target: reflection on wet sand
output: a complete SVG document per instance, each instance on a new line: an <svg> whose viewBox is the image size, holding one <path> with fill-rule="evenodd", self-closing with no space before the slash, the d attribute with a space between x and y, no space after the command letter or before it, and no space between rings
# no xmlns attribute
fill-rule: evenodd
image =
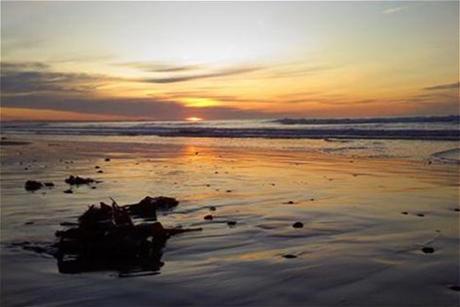
<svg viewBox="0 0 460 307"><path fill-rule="evenodd" d="M310 151L218 146L212 143L177 145L173 144L73 142L53 141L57 146L48 146L47 142L35 142L25 147L10 146L2 148L3 162L1 182L2 188L2 243L49 242L55 231L62 231L61 222L72 223L91 204L112 199L122 204L135 202L146 195L167 195L180 200L181 204L175 210L157 213L164 227L203 228L202 232L194 232L170 238L158 260L165 263L159 274L151 279L133 279L133 284L146 300L156 298L158 303L191 303L195 294L203 297L203 303L211 305L227 299L244 304L248 299L256 305L297 303L299 298L312 305L342 305L344 300L354 306L366 295L369 304L403 305L409 302L437 305L448 305L456 302L456 293L450 289L458 284L458 211L458 169L449 164L394 158L367 158ZM42 272L29 261L32 256L17 248L4 249L5 278L13 281L5 288L11 297L21 283L32 287L27 279L42 278ZM102 181L94 190L86 186L73 187L74 194L62 193L70 187L63 180L73 174ZM48 260L44 265L54 286L64 291L78 281L66 279L66 285L55 274L54 262ZM55 188L29 192L24 190L24 182L29 179L55 182ZM50 303L54 299L39 297L21 287L34 303ZM21 270L25 258L30 262L22 278L14 270ZM170 285L175 289L188 289L158 299L159 292L171 294ZM88 282L98 278L89 274L82 277ZM301 223L303 227L292 227L295 222ZM372 295L383 290L384 296ZM110 291L116 292L118 288L114 284ZM102 302L95 298L90 303Z"/></svg>

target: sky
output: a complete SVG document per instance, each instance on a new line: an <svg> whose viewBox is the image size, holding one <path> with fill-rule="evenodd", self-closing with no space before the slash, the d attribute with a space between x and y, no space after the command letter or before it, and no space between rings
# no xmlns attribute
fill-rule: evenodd
<svg viewBox="0 0 460 307"><path fill-rule="evenodd" d="M5 120L180 120L190 117L213 119L275 118L286 117L342 117L459 114L459 5L458 1L412 2L369 1L355 2L124 2L9 2L1 1L1 92L0 119Z"/></svg>

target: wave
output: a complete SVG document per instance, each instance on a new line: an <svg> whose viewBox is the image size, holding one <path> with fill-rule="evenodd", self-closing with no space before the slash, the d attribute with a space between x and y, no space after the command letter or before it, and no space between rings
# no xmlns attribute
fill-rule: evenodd
<svg viewBox="0 0 460 307"><path fill-rule="evenodd" d="M451 162L460 163L460 148L453 148L455 149L451 149L434 153L431 156L435 159L444 162Z"/></svg>
<svg viewBox="0 0 460 307"><path fill-rule="evenodd" d="M409 117L389 117L367 118L299 118L291 118L277 119L272 122L274 122L285 125L319 125L342 124L362 124L385 123L449 123L460 124L460 116L456 115L450 115L448 116L431 116Z"/></svg>
<svg viewBox="0 0 460 307"><path fill-rule="evenodd" d="M167 121L132 122L1 122L2 133L61 135L132 136L190 137L240 138L317 139L324 139L330 142L338 142L348 139L408 139L431 140L460 140L460 126L458 122L460 116L432 117L368 118L342 119L287 119L274 121L270 120L237 120L205 121L197 123Z"/></svg>
<svg viewBox="0 0 460 307"><path fill-rule="evenodd" d="M326 139L405 139L432 140L460 140L460 130L396 130L384 130L346 129L289 129L267 128L216 128L206 127L182 128L160 127L143 128L137 127L53 127L40 126L38 127L23 129L17 127L3 130L8 132L24 134L73 135L141 136L184 137L205 137L228 138L282 138L291 139L295 138Z"/></svg>

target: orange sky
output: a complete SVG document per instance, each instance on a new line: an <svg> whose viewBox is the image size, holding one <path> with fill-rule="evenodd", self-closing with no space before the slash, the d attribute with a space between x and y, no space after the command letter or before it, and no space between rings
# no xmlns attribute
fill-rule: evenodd
<svg viewBox="0 0 460 307"><path fill-rule="evenodd" d="M383 116L457 114L458 110L459 52L458 2L342 2L236 3L88 2L2 2L1 120L109 120L140 119L165 120L198 117L209 119L297 117Z"/></svg>

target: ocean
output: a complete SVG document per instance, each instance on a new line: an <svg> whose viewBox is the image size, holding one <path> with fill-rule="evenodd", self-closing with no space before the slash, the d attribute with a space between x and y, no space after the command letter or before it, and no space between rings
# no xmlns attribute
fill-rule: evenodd
<svg viewBox="0 0 460 307"><path fill-rule="evenodd" d="M321 119L317 118L301 119L267 119L245 120L215 120L195 122L179 121L137 121L115 122L3 122L1 126L3 133L27 134L66 135L155 136L182 137L263 138L275 138L320 139L324 138L373 139L403 139L426 140L460 140L460 116L425 117L362 118Z"/></svg>

